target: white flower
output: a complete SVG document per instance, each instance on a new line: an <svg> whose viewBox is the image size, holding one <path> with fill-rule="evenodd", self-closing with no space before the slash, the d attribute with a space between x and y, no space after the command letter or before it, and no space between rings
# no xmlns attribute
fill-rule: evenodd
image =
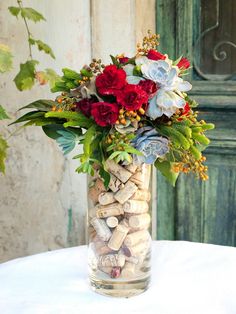
<svg viewBox="0 0 236 314"><path fill-rule="evenodd" d="M148 108L146 113L150 118L154 120L159 117L161 117L164 113L167 117L171 117L174 114L177 109L184 108L185 104L185 100L174 92L172 91L166 91L162 89L157 91L157 93L149 102Z"/></svg>
<svg viewBox="0 0 236 314"><path fill-rule="evenodd" d="M178 67L172 65L170 61L166 60L150 61L149 61L141 65L141 70L144 77L153 81L156 82L159 88L156 94L149 102L147 114L151 119L155 119L162 116L164 114L169 117L173 115L178 108L184 108L185 102L184 98L180 96L181 92L185 92L191 89L192 85L188 82L179 77L179 71Z"/></svg>

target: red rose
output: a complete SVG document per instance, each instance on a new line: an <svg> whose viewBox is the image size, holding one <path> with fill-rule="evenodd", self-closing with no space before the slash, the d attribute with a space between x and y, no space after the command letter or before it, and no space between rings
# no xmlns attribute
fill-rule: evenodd
<svg viewBox="0 0 236 314"><path fill-rule="evenodd" d="M181 68L188 69L190 67L190 63L188 59L186 58L181 58L181 59L177 65L181 70Z"/></svg>
<svg viewBox="0 0 236 314"><path fill-rule="evenodd" d="M141 80L138 85L148 94L149 98L152 98L155 94L157 91L158 90L157 85L156 83L150 80Z"/></svg>
<svg viewBox="0 0 236 314"><path fill-rule="evenodd" d="M114 65L110 65L105 67L103 73L99 74L96 79L96 85L98 92L102 95L115 95L117 91L121 89L127 84L126 79L126 74L124 70L123 69L119 69Z"/></svg>
<svg viewBox="0 0 236 314"><path fill-rule="evenodd" d="M122 57L118 58L120 63L123 64L128 62L129 60L129 58L127 57Z"/></svg>
<svg viewBox="0 0 236 314"><path fill-rule="evenodd" d="M98 102L92 105L91 113L96 123L101 126L106 126L115 124L115 123L118 119L119 112L119 108L117 104L116 103Z"/></svg>
<svg viewBox="0 0 236 314"><path fill-rule="evenodd" d="M75 106L74 110L77 111L82 112L85 116L90 117L91 115L91 108L92 104L96 102L97 101L92 98L87 98L83 99L75 103Z"/></svg>
<svg viewBox="0 0 236 314"><path fill-rule="evenodd" d="M165 60L166 58L166 56L157 51L153 49L152 49L148 51L147 58L153 60Z"/></svg>
<svg viewBox="0 0 236 314"><path fill-rule="evenodd" d="M138 85L129 84L124 87L124 88L117 96L117 102L122 105L125 109L132 111L132 110L136 110L140 109L142 105L145 105L148 101L148 94Z"/></svg>

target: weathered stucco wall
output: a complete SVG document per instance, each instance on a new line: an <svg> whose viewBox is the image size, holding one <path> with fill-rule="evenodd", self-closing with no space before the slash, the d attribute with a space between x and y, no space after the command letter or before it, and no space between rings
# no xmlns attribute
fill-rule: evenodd
<svg viewBox="0 0 236 314"><path fill-rule="evenodd" d="M44 135L40 128L29 127L28 129L20 130L9 139L9 148L6 170L6 176L0 175L0 262L13 258L73 245L83 244L85 240L86 186L86 175L77 175L74 170L78 162L70 159L74 152L65 158L55 143ZM129 55L134 52L136 39L140 39L147 29L155 29L155 0L149 0L72 0L28 1L24 0L25 6L31 6L40 11L48 21L37 24L30 24L35 37L47 42L54 50L56 57L55 61L41 53L34 52L35 58L41 60L41 68L52 67L59 73L62 67L80 68L94 56L103 58L104 62L108 62L108 54L125 52ZM14 67L11 72L0 76L0 101L7 109L13 119L17 117L16 110L23 105L36 99L51 97L48 87L34 87L31 91L23 92L17 91L12 80L18 71L19 63L25 61L28 54L25 29L21 20L18 21L8 13L7 7L16 3L12 0L0 1L0 41L10 46L14 55ZM16 130L15 126L8 128L6 123L1 123L0 130L7 137Z"/></svg>

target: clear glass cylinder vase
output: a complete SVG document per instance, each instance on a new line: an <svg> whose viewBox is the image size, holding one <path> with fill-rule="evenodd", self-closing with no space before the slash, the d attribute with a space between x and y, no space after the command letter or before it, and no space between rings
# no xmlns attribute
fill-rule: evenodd
<svg viewBox="0 0 236 314"><path fill-rule="evenodd" d="M139 165L131 164L124 166L109 160L107 165L111 178L107 190L98 174L89 178L88 197L88 249L89 278L92 289L100 294L118 297L128 297L142 293L148 288L150 280L151 238L151 206L149 206L151 198L150 188L151 174L151 166L146 164Z"/></svg>

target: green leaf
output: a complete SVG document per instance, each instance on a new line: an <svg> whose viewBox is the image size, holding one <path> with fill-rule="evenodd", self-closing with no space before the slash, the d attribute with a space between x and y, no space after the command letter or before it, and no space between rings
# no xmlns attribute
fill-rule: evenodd
<svg viewBox="0 0 236 314"><path fill-rule="evenodd" d="M49 100L41 99L36 101L35 101L19 109L20 110L24 109L33 108L43 111L48 111L52 110L52 108L56 103L55 101Z"/></svg>
<svg viewBox="0 0 236 314"><path fill-rule="evenodd" d="M46 20L42 14L32 8L26 7L28 8L22 8L21 11L21 16L24 18L34 21L35 23L40 21L42 20L46 21Z"/></svg>
<svg viewBox="0 0 236 314"><path fill-rule="evenodd" d="M0 120L9 119L9 117L6 112L4 108L0 105Z"/></svg>
<svg viewBox="0 0 236 314"><path fill-rule="evenodd" d="M134 154L141 156L143 156L143 153L131 146L126 144L122 145L124 146L126 152Z"/></svg>
<svg viewBox="0 0 236 314"><path fill-rule="evenodd" d="M8 125L11 125L22 122L31 120L36 118L43 117L44 117L45 113L46 112L38 111L31 111L33 112L29 112L19 118L15 121Z"/></svg>
<svg viewBox="0 0 236 314"><path fill-rule="evenodd" d="M44 132L48 137L54 139L55 141L58 137L62 136L57 132L60 131L65 130L65 129L62 125L54 124L50 124L52 125L47 125L42 127L42 128Z"/></svg>
<svg viewBox="0 0 236 314"><path fill-rule="evenodd" d="M68 111L57 112L51 111L47 113L46 112L45 117L63 118L61 119L64 119L73 120L78 122L78 126L82 127L83 128L88 128L96 123L93 120L86 117L81 113Z"/></svg>
<svg viewBox="0 0 236 314"><path fill-rule="evenodd" d="M55 56L50 46L49 46L45 43L40 40L35 40L35 42L37 46L39 51L43 51L47 54L49 54L54 60L55 58Z"/></svg>
<svg viewBox="0 0 236 314"><path fill-rule="evenodd" d="M9 71L12 67L12 59L13 57L8 46L1 44L0 45L0 73L3 73Z"/></svg>
<svg viewBox="0 0 236 314"><path fill-rule="evenodd" d="M166 161L162 161L156 160L155 164L154 164L155 166L161 173L172 185L173 186L175 186L176 181L178 177L179 173L176 173L172 171L172 164L174 163Z"/></svg>
<svg viewBox="0 0 236 314"><path fill-rule="evenodd" d="M91 151L91 146L90 148L92 141L92 140L96 132L96 125L92 125L87 131L85 134L84 141L84 147L83 145L84 154L86 157L90 157Z"/></svg>
<svg viewBox="0 0 236 314"><path fill-rule="evenodd" d="M121 66L120 65L118 61L114 56L110 55L111 59L113 64L117 66Z"/></svg>
<svg viewBox="0 0 236 314"><path fill-rule="evenodd" d="M111 177L109 172L107 172L102 166L99 170L99 174L101 177L103 179L105 188L107 189L110 182L110 177Z"/></svg>
<svg viewBox="0 0 236 314"><path fill-rule="evenodd" d="M45 71L46 77L49 83L50 88L53 88L55 85L55 83L61 81L61 80L60 76L52 69L49 68L45 69Z"/></svg>
<svg viewBox="0 0 236 314"><path fill-rule="evenodd" d="M25 90L30 89L33 87L35 80L35 67L39 62L35 60L30 60L23 64L20 64L20 70L19 72L14 79L14 81L18 90L22 91Z"/></svg>
<svg viewBox="0 0 236 314"><path fill-rule="evenodd" d="M12 6L8 7L8 9L12 15L18 17L18 15L21 9L18 7L17 7Z"/></svg>
<svg viewBox="0 0 236 314"><path fill-rule="evenodd" d="M0 172L5 173L5 160L7 155L6 151L7 152L8 145L5 139L0 135Z"/></svg>
<svg viewBox="0 0 236 314"><path fill-rule="evenodd" d="M68 68L63 68L62 71L64 75L65 78L71 80L80 80L82 78L80 74L75 71Z"/></svg>

